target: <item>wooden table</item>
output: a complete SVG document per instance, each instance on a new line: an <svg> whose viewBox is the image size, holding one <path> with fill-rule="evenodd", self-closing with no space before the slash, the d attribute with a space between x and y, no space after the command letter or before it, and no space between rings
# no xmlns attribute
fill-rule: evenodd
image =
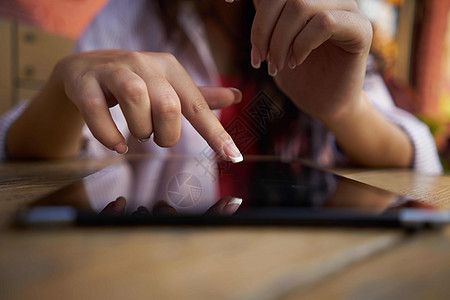
<svg viewBox="0 0 450 300"><path fill-rule="evenodd" d="M288 228L267 227L223 228L164 227L118 228L74 228L43 230L19 230L8 226L14 211L20 206L91 173L113 161L85 161L76 161L25 163L9 163L0 165L0 268L0 299L350 299L449 299L450 286L447 282L450 274L450 228L413 234L398 229ZM406 170L338 170L345 176L396 192L441 203L450 196L450 176L430 177L418 175Z"/></svg>

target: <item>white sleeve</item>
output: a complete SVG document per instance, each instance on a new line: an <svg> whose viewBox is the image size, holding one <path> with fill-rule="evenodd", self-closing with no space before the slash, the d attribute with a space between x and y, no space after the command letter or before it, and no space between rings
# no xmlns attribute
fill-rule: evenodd
<svg viewBox="0 0 450 300"><path fill-rule="evenodd" d="M441 174L443 170L439 157L435 142L431 133L427 125L423 123L413 115L397 107L394 103L390 93L384 83L384 81L379 73L369 71L366 76L363 88L367 94L370 101L375 108L388 120L399 127L406 132L410 139L414 150L412 168L419 172L431 175Z"/></svg>
<svg viewBox="0 0 450 300"><path fill-rule="evenodd" d="M153 1L143 0L124 1L122 0L110 0L107 4L94 19L84 32L77 44L76 51L91 51L103 49L119 49L133 51L148 51L155 52L159 51L162 45L166 43L166 32L157 11L156 5Z"/></svg>
<svg viewBox="0 0 450 300"><path fill-rule="evenodd" d="M11 126L21 115L28 105L29 101L21 101L10 110L3 115L0 119L0 162L8 160L8 158L6 143L7 134Z"/></svg>

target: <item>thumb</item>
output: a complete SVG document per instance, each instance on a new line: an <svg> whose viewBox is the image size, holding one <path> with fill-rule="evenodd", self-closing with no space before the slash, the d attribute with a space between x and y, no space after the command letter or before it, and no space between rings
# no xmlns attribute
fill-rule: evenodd
<svg viewBox="0 0 450 300"><path fill-rule="evenodd" d="M235 88L215 87L199 87L200 91L211 109L218 109L225 108L233 104L239 103L242 99L242 95L241 91Z"/></svg>

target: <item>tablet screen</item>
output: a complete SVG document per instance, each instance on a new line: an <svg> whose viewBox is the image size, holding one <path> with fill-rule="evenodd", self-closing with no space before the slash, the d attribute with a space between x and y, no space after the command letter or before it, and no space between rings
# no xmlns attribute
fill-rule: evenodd
<svg viewBox="0 0 450 300"><path fill-rule="evenodd" d="M284 215L286 220L292 219L296 213L317 214L358 212L364 215L379 215L398 208L413 207L424 209L433 209L429 205L361 183L309 166L299 161L282 162L278 158L249 156L241 163L235 164L197 157L150 157L146 156L126 160L110 166L34 203L33 206L67 206L99 216L128 216L126 219L148 217L157 223L166 220L189 216L193 221L196 217L213 223L217 220L247 219L249 223L282 222Z"/></svg>

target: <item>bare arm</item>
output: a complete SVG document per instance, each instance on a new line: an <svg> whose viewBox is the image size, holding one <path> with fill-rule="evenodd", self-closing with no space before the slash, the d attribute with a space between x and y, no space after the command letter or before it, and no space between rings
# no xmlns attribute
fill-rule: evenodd
<svg viewBox="0 0 450 300"><path fill-rule="evenodd" d="M354 110L335 119L324 120L323 122L335 135L337 143L344 153L349 157L351 161L357 164L370 167L410 167L412 163L413 151L412 144L409 137L401 128L385 119L369 102L365 93L361 91L361 100L357 102L358 106Z"/></svg>
<svg viewBox="0 0 450 300"><path fill-rule="evenodd" d="M273 1L267 0L255 0L256 13L252 29L252 64L258 68L261 61L267 61L269 74L273 76L277 85L293 102L297 107L320 121L335 134L339 146L353 162L370 167L407 167L411 165L413 148L407 134L398 127L387 120L372 107L362 89L372 37L372 28L369 20L361 14L354 0L341 0L337 1L321 0L314 1L288 0Z"/></svg>
<svg viewBox="0 0 450 300"><path fill-rule="evenodd" d="M79 151L81 147L81 132L84 122L75 105L66 97L61 82L55 79L59 75L53 74L43 89L31 102L25 111L14 124L10 127L7 137L7 148L9 157L18 159L23 158L41 158L46 159L67 157L76 155Z"/></svg>

